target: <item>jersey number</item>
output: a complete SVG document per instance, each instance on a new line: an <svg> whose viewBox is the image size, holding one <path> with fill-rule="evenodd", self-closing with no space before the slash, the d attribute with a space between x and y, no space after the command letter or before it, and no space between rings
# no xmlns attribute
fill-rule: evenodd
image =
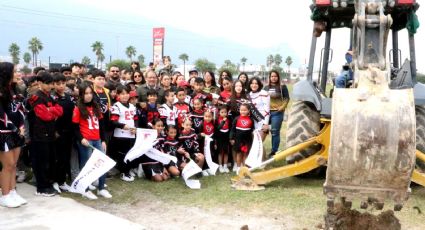
<svg viewBox="0 0 425 230"><path fill-rule="evenodd" d="M125 111L125 120L134 120L134 112L132 111Z"/></svg>
<svg viewBox="0 0 425 230"><path fill-rule="evenodd" d="M98 121L97 117L91 117L91 116L87 119L88 121L88 125L90 130L97 129L95 130L99 129L99 119Z"/></svg>

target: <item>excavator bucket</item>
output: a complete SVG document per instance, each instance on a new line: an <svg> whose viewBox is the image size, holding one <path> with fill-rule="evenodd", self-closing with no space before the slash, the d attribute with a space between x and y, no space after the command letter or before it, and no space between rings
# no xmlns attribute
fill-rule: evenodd
<svg viewBox="0 0 425 230"><path fill-rule="evenodd" d="M328 198L328 204L332 204L336 196L350 202L354 197L362 198L362 204L366 204L372 200L380 210L387 199L393 200L399 209L408 198L410 182L415 163L416 139L414 98L412 89L390 90L387 83L385 72L369 66L368 70L356 70L356 76L360 81L357 88L345 89L335 89L332 108L331 141L328 160L327 174L324 191Z"/></svg>

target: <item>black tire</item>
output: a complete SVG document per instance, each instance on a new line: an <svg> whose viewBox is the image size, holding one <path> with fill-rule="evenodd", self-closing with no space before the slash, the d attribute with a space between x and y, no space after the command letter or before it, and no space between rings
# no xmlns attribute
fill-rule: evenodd
<svg viewBox="0 0 425 230"><path fill-rule="evenodd" d="M416 149L424 153L425 153L425 106L417 106L415 107L416 117ZM422 161L418 159L416 161L416 167L420 169L423 172L425 172L425 162Z"/></svg>
<svg viewBox="0 0 425 230"><path fill-rule="evenodd" d="M289 113L288 120L287 130L286 135L286 146L290 147L303 142L312 137L318 134L320 130L320 114L314 107L311 103L301 101L297 101L293 103ZM322 146L318 144L310 147L294 154L286 158L287 163L292 163L303 159L316 153Z"/></svg>

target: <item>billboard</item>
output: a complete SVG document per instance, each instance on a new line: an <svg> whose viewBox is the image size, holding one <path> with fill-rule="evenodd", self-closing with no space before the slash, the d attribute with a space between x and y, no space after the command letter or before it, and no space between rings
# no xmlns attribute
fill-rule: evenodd
<svg viewBox="0 0 425 230"><path fill-rule="evenodd" d="M164 40L165 30L162 26L161 28L153 28L153 60L154 64L158 65L161 63L163 55L163 50Z"/></svg>

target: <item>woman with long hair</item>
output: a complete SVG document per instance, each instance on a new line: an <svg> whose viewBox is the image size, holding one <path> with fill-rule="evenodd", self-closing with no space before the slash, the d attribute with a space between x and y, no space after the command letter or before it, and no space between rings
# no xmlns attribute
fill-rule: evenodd
<svg viewBox="0 0 425 230"><path fill-rule="evenodd" d="M14 77L15 69L14 64L7 62L1 62L0 65L0 161L3 167L0 174L0 183L1 189L0 205L5 207L14 208L27 203L27 201L20 196L16 191L16 167L21 149L24 143L24 118L19 115L13 105L13 97L12 82Z"/></svg>
<svg viewBox="0 0 425 230"><path fill-rule="evenodd" d="M279 72L272 70L269 74L268 82L267 86L263 89L268 92L270 96L270 117L272 140L272 149L270 155L274 155L278 150L280 142L280 131L284 116L284 112L289 101L289 93L285 84L281 84L281 80Z"/></svg>
<svg viewBox="0 0 425 230"><path fill-rule="evenodd" d="M204 82L205 82L205 86L203 90L204 92L208 93L212 93L219 94L220 92L219 87L217 86L214 73L211 71L206 71L203 76Z"/></svg>
<svg viewBox="0 0 425 230"><path fill-rule="evenodd" d="M143 73L139 70L135 70L132 74L131 77L131 81L134 82L136 88L140 87L141 86L146 83Z"/></svg>

